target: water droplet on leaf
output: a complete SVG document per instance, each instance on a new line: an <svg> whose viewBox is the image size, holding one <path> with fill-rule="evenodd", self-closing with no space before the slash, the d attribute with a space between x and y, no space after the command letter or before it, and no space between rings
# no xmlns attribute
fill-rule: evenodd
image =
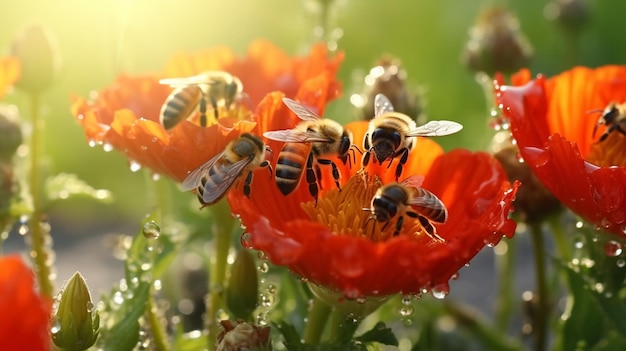
<svg viewBox="0 0 626 351"><path fill-rule="evenodd" d="M154 221L149 221L144 224L143 229L142 231L144 236L148 239L157 239L160 235L161 230L159 225Z"/></svg>

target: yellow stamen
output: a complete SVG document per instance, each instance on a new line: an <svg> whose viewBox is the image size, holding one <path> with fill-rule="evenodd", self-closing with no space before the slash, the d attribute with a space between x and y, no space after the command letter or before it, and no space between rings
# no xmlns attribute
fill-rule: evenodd
<svg viewBox="0 0 626 351"><path fill-rule="evenodd" d="M393 218L388 223L376 221L371 215L370 207L372 199L377 191L383 184L377 176L371 176L365 172L360 172L350 178L347 183L342 186L342 190L334 189L327 192L319 198L317 207L314 201L303 203L302 207L311 220L321 223L329 227L333 232L344 235L363 237L374 242L380 242L393 238L399 214L404 216L402 228L399 235L408 235L416 237L427 235L433 240L442 241L436 234L432 236L423 228L418 220L405 215L401 212Z"/></svg>
<svg viewBox="0 0 626 351"><path fill-rule="evenodd" d="M615 132L610 133L604 141L598 142L593 145L587 157L587 161L602 167L619 166L626 166L626 136L616 130Z"/></svg>

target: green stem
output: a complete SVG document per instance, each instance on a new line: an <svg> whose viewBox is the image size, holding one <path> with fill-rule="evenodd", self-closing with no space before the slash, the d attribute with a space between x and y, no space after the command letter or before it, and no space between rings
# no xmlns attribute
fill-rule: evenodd
<svg viewBox="0 0 626 351"><path fill-rule="evenodd" d="M305 343L312 345L320 344L319 343L331 311L332 310L330 306L316 297L314 297L312 306L307 315L307 320L304 332L304 339Z"/></svg>
<svg viewBox="0 0 626 351"><path fill-rule="evenodd" d="M552 232L556 247L556 248L559 253L560 257L563 261L568 262L572 259L572 255L570 246L563 228L560 216L558 214L548 217L548 223Z"/></svg>
<svg viewBox="0 0 626 351"><path fill-rule="evenodd" d="M147 187L153 191L147 191L149 198L147 203L154 204L155 208L152 213L152 218L159 226L164 227L163 219L168 207L169 202L169 190L167 187L167 182L163 180L154 180L150 172L145 170ZM151 291L148 296L146 309L148 324L152 334L152 339L154 342L154 349L158 351L165 351L169 350L167 336L164 325L161 321L161 316L158 312L158 308L155 304L155 294ZM150 256L150 260L153 266L158 251L152 250Z"/></svg>
<svg viewBox="0 0 626 351"><path fill-rule="evenodd" d="M226 279L227 259L232 240L232 236L234 220L231 214L227 200L222 200L211 207L213 221L212 230L214 241L214 254L212 254L209 287L209 293L205 319L205 326L208 331L208 336L209 350L213 350L219 331L219 325L216 318L218 311L224 307L223 293Z"/></svg>
<svg viewBox="0 0 626 351"><path fill-rule="evenodd" d="M543 351L546 349L547 331L549 312L549 293L547 276L546 271L545 248L541 223L529 223L532 244L534 253L535 273L536 274L537 304L535 310L535 317L533 327L533 332L535 339L535 351Z"/></svg>
<svg viewBox="0 0 626 351"><path fill-rule="evenodd" d="M361 320L353 318L348 315L340 308L334 308L330 314L330 317L328 323L329 332L326 340L332 343L343 343L349 341L360 324Z"/></svg>
<svg viewBox="0 0 626 351"><path fill-rule="evenodd" d="M44 231L40 222L43 214L42 204L43 202L41 186L40 162L42 138L43 121L40 115L41 106L40 95L34 92L30 97L31 101L32 127L32 132L30 140L30 170L29 185L32 198L33 211L29 221L29 225L31 240L31 246L34 256L35 273L37 277L42 295L48 297L52 297L53 285L51 280L50 263L48 259L49 255L46 242L50 242L46 236L50 234Z"/></svg>
<svg viewBox="0 0 626 351"><path fill-rule="evenodd" d="M500 331L505 333L508 329L510 320L513 313L514 302L513 293L515 242L515 238L507 241L502 241L494 250L496 251L495 260L495 265L498 282L498 291L496 303L495 318L496 328ZM497 247L503 245L505 247Z"/></svg>
<svg viewBox="0 0 626 351"><path fill-rule="evenodd" d="M165 351L169 350L167 338L161 318L157 310L158 308L154 302L154 294L151 290L147 302L146 311L148 319L148 324L150 325L151 337L153 344L152 346L154 350L159 351Z"/></svg>

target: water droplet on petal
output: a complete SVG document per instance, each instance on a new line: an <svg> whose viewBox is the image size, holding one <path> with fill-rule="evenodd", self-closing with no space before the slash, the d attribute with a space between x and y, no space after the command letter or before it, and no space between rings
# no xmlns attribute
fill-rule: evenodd
<svg viewBox="0 0 626 351"><path fill-rule="evenodd" d="M431 294L434 298L439 299L443 299L448 295L449 291L449 286L446 284L440 284L438 285L437 285L431 289Z"/></svg>
<svg viewBox="0 0 626 351"><path fill-rule="evenodd" d="M245 232L241 234L240 241L240 242L243 248L250 249L252 246L252 238L250 233Z"/></svg>
<svg viewBox="0 0 626 351"><path fill-rule="evenodd" d="M616 257L622 254L623 250L622 244L616 241L612 240L608 241L604 244L604 251L607 256L612 257Z"/></svg>
<svg viewBox="0 0 626 351"><path fill-rule="evenodd" d="M144 224L143 229L142 231L144 236L148 239L157 239L160 235L161 230L158 224L154 221L149 221Z"/></svg>

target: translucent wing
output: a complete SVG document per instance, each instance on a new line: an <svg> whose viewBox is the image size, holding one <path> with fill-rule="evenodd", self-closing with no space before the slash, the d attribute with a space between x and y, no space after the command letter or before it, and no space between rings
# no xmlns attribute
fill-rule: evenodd
<svg viewBox="0 0 626 351"><path fill-rule="evenodd" d="M295 129L290 129L288 130L280 130L264 132L263 135L267 138L273 140L285 142L307 143L316 142L334 142L331 138L321 135L317 133L302 131Z"/></svg>
<svg viewBox="0 0 626 351"><path fill-rule="evenodd" d="M377 94L375 97L374 106L374 118L378 117L384 113L389 112L394 112L394 110L393 106L390 101L385 95L381 94Z"/></svg>
<svg viewBox="0 0 626 351"><path fill-rule="evenodd" d="M208 74L200 74L195 76L185 77L167 78L159 80L159 83L163 85L168 85L174 87L184 86L188 85L209 84L214 84L219 83L219 80L214 79Z"/></svg>
<svg viewBox="0 0 626 351"><path fill-rule="evenodd" d="M424 179L424 175L412 175L408 177L401 181L401 184L403 184L407 186L416 188L420 187L423 183Z"/></svg>
<svg viewBox="0 0 626 351"><path fill-rule="evenodd" d="M301 119L305 121L315 121L321 119L321 117L303 105L291 99L287 98L282 98L284 104L291 110Z"/></svg>
<svg viewBox="0 0 626 351"><path fill-rule="evenodd" d="M418 195L407 202L407 204L411 206L421 215L431 221L443 223L447 220L448 214L445 204L433 193L423 188L417 188Z"/></svg>
<svg viewBox="0 0 626 351"><path fill-rule="evenodd" d="M207 176L209 171L218 160L223 156L224 152L221 152L208 161L201 165L190 173L183 181L181 185L182 191L189 191L194 189L201 185L201 181L204 176Z"/></svg>
<svg viewBox="0 0 626 351"><path fill-rule="evenodd" d="M407 137L430 136L443 136L453 134L461 130L463 127L462 125L456 122L443 120L437 121L431 121L410 131L406 135Z"/></svg>
<svg viewBox="0 0 626 351"><path fill-rule="evenodd" d="M216 176L212 177L205 182L203 190L202 199L205 204L212 204L223 196L233 184L245 168L249 165L252 160L251 158L246 158L231 164L218 165L216 170L214 167ZM208 172L205 176L209 177Z"/></svg>

